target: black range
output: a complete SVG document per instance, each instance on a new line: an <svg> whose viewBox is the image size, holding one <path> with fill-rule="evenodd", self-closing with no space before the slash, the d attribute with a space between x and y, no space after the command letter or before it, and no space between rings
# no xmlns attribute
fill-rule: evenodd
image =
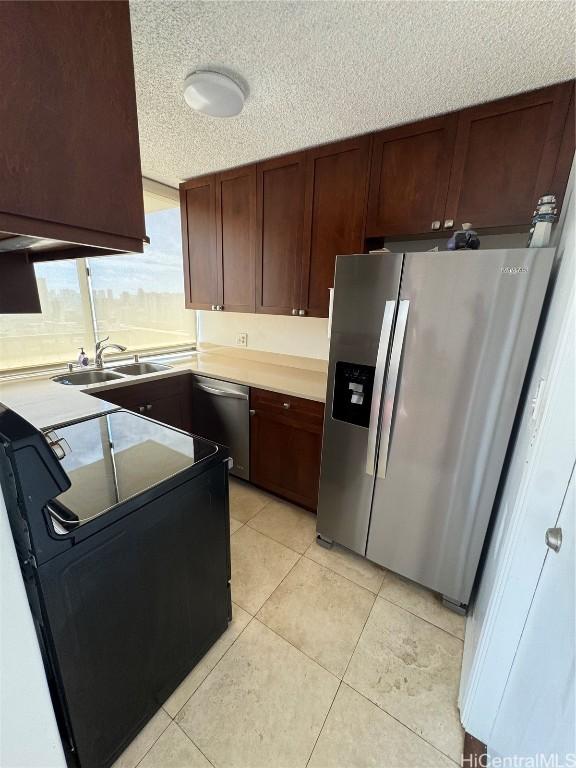
<svg viewBox="0 0 576 768"><path fill-rule="evenodd" d="M109 767L226 628L231 617L228 491L228 453L224 447L122 410L56 427L43 434L14 412L0 405L0 476L69 765L91 768Z"/></svg>

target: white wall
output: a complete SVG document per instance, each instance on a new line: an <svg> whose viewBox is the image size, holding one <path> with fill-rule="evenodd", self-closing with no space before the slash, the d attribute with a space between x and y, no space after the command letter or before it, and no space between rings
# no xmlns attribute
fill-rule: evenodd
<svg viewBox="0 0 576 768"><path fill-rule="evenodd" d="M328 360L329 342L327 335L328 320L323 318L315 318L223 312L198 311L198 338L200 343L209 343L227 346L236 346L236 335L242 331L248 334L248 349L323 359Z"/></svg>
<svg viewBox="0 0 576 768"><path fill-rule="evenodd" d="M0 767L5 768L65 768L66 764L53 710L41 656L3 498L0 491Z"/></svg>
<svg viewBox="0 0 576 768"><path fill-rule="evenodd" d="M489 745L499 714L499 707L539 576L545 552L544 532L560 509L575 458L574 409L574 289L576 262L575 166L573 167L562 214L553 242L558 248L559 267L540 346L533 370L512 457L498 508L475 603L467 621L460 696L461 717L466 730ZM532 400L536 394L540 380L544 381L536 421L533 417ZM527 669L522 672L529 678L534 675L534 670Z"/></svg>

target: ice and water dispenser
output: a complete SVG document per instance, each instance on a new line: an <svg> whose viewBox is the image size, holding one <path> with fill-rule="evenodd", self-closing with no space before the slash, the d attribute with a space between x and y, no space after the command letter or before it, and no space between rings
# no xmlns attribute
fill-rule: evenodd
<svg viewBox="0 0 576 768"><path fill-rule="evenodd" d="M337 361L335 369L334 388L332 411L333 418L345 422L368 428L370 419L370 411L375 371L375 367L360 364Z"/></svg>

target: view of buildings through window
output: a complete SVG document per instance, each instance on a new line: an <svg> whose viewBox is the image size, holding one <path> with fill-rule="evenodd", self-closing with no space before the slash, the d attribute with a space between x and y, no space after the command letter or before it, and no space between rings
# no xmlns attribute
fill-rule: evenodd
<svg viewBox="0 0 576 768"><path fill-rule="evenodd" d="M98 337L110 336L111 341L127 346L130 351L188 345L195 340L195 311L185 309L179 208L170 208L149 214L146 218L147 231L151 242L143 255L127 255L89 259L92 289Z"/></svg>
<svg viewBox="0 0 576 768"><path fill-rule="evenodd" d="M46 262L35 266L42 310L41 314L0 315L0 371L38 366L63 364L76 359L80 347L84 347L92 362L96 337L110 336L113 342L126 346L129 352L190 346L195 343L196 327L195 311L184 309L184 297L179 208L170 208L147 214L146 224L151 243L142 255L119 255L79 260ZM91 292L86 271L87 263L90 271ZM93 320L92 301L96 328Z"/></svg>

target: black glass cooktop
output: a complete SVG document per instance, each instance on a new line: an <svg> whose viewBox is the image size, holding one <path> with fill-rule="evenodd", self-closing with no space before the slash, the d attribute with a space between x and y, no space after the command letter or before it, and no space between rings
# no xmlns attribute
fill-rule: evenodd
<svg viewBox="0 0 576 768"><path fill-rule="evenodd" d="M51 443L72 483L71 488L57 497L49 507L56 522L60 522L65 529L75 527L96 517L122 502L197 464L217 452L217 446L201 438L184 433L125 411L117 411L106 415L91 418L46 432L46 437Z"/></svg>

